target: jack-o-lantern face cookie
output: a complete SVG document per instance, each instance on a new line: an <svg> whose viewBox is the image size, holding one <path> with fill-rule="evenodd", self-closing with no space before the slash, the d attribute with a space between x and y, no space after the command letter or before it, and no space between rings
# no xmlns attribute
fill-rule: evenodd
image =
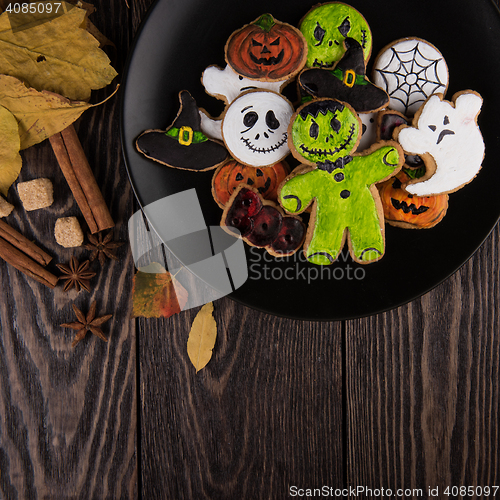
<svg viewBox="0 0 500 500"><path fill-rule="evenodd" d="M304 66L307 54L307 45L301 32L291 25L275 20L271 14L264 14L254 21L232 34L225 45L225 55L226 61L235 72L249 79L271 81L279 81L285 79L292 79Z"/></svg>
<svg viewBox="0 0 500 500"><path fill-rule="evenodd" d="M217 204L223 209L234 191L243 183L251 186L259 192L264 199L275 201L277 200L277 191L280 184L290 172L290 169L286 162L282 161L272 166L255 168L243 165L234 160L231 160L218 168L214 174L212 180L212 193Z"/></svg>
<svg viewBox="0 0 500 500"><path fill-rule="evenodd" d="M362 15L355 8L340 2L332 2L314 6L303 18L299 26L300 31L304 34L307 43L308 51L306 66L310 67L331 69L342 57L345 51L343 42L348 37L355 39L361 45L365 62L370 58L372 43L372 36L368 24Z"/></svg>
<svg viewBox="0 0 500 500"><path fill-rule="evenodd" d="M392 178L378 185L378 187L384 211L385 221L394 226L406 228L420 229L424 229L433 227L443 219L448 209L448 195L444 194L426 197L422 197L410 194L402 187L414 178L418 178L426 168L412 169L404 168Z"/></svg>
<svg viewBox="0 0 500 500"><path fill-rule="evenodd" d="M291 103L281 95L270 91L251 91L243 94L233 101L224 114L222 125L222 134L224 142L233 158L248 166L260 167L273 165L284 159L290 152L287 141L288 135L288 127L293 111Z"/></svg>

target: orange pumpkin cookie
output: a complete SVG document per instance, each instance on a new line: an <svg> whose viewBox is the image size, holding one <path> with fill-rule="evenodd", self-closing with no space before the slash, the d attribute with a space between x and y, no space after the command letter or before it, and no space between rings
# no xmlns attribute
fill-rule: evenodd
<svg viewBox="0 0 500 500"><path fill-rule="evenodd" d="M433 227L441 221L446 214L448 207L448 194L443 194L425 197L413 195L404 190L402 187L415 177L417 171L403 168L396 176L380 184L378 187L384 211L385 221L394 226L406 228L420 229Z"/></svg>
<svg viewBox="0 0 500 500"><path fill-rule="evenodd" d="M286 162L282 161L273 166L256 168L247 166L236 161L236 160L232 160L217 169L212 179L212 192L215 200L220 207L224 208L233 193L242 182L255 187L264 199L275 201L277 200L277 190L280 184L290 172L290 169Z"/></svg>
<svg viewBox="0 0 500 500"><path fill-rule="evenodd" d="M307 56L307 43L301 32L296 28L273 18L271 14L264 14L254 21L235 32L229 38L225 47L225 55L226 61L236 73L250 79L268 81L278 81L286 79L291 79L304 67Z"/></svg>

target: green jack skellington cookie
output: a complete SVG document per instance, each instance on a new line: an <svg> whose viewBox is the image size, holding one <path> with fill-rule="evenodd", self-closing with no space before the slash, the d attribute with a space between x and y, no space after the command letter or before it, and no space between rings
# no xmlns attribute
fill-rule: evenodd
<svg viewBox="0 0 500 500"><path fill-rule="evenodd" d="M372 47L372 37L370 29L364 17L355 8L340 2L332 2L314 6L304 17L301 22L299 28L306 40L308 48L306 67L332 68L341 58L345 51L343 42L348 37L352 38L359 42L362 47L365 61L370 58Z"/></svg>
<svg viewBox="0 0 500 500"><path fill-rule="evenodd" d="M358 263L369 263L380 259L385 252L384 226L383 211L375 184L390 177L398 172L404 161L404 155L400 146L392 141L379 142L362 154L352 154L356 149L361 133L361 122L354 111L349 105L333 99L318 99L304 105L294 114L290 128L290 148L295 157L306 162L309 166L298 169L286 179L279 192L279 201L287 212L294 214L303 213L312 203L312 211L304 249L306 256L310 262L322 265L332 264L342 249L347 238L351 257Z"/></svg>

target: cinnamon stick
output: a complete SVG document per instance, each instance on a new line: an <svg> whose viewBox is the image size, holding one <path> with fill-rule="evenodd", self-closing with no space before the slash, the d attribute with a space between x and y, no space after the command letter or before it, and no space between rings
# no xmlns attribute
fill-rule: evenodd
<svg viewBox="0 0 500 500"><path fill-rule="evenodd" d="M107 229L114 227L114 223L84 152L74 126L70 125L60 133L54 135L49 139L61 169L92 234Z"/></svg>
<svg viewBox="0 0 500 500"><path fill-rule="evenodd" d="M0 238L2 238L29 256L43 266L47 265L52 259L52 257L36 245L36 244L29 240L16 230L0 219Z"/></svg>
<svg viewBox="0 0 500 500"><path fill-rule="evenodd" d="M57 284L58 278L28 256L19 250L7 241L0 237L0 257L14 267L28 276L53 289Z"/></svg>

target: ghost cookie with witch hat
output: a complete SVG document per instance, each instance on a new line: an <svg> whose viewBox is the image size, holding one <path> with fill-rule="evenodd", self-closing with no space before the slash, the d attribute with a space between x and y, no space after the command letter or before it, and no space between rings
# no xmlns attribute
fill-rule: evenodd
<svg viewBox="0 0 500 500"><path fill-rule="evenodd" d="M300 107L294 115L290 127L290 146L295 157L309 166L296 169L281 186L279 192L279 201L288 213L298 214L313 206L304 247L305 255L310 262L322 265L333 263L341 251L347 238L351 258L357 262L364 264L379 260L385 254L384 222L382 206L375 184L384 180L397 173L405 160L401 147L393 141L379 142L361 154L355 154L361 132L361 121L351 106L333 99L317 99Z"/></svg>
<svg viewBox="0 0 500 500"><path fill-rule="evenodd" d="M203 171L213 169L226 161L228 154L223 144L206 136L201 130L201 122L198 105L188 91L181 91L179 95L180 109L173 123L165 130L150 129L144 132L136 139L136 149L148 158L169 167L195 171Z"/></svg>

